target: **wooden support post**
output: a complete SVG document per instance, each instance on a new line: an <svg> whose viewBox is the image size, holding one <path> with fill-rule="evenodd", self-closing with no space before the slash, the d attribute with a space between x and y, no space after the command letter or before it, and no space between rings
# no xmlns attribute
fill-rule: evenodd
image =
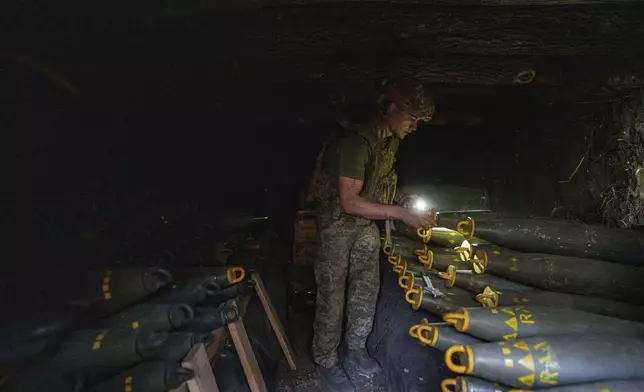
<svg viewBox="0 0 644 392"><path fill-rule="evenodd" d="M271 301L261 278L258 274L253 274L252 279L255 285L255 289L261 302L265 312L274 331L281 347L287 360L289 367L292 371L296 371L296 365L294 353L287 336L286 335L283 326Z"/></svg>
<svg viewBox="0 0 644 392"><path fill-rule="evenodd" d="M193 371L194 373L194 378L186 382L183 387L179 388L178 391L185 392L187 387L187 391L192 392L218 392L220 391L216 383L214 376L206 350L203 344L199 343L191 349L182 362L182 366Z"/></svg>
<svg viewBox="0 0 644 392"><path fill-rule="evenodd" d="M268 392L256 358L253 352L252 347L242 320L240 317L239 319L232 323L228 324L229 333L235 347L244 371L251 392Z"/></svg>

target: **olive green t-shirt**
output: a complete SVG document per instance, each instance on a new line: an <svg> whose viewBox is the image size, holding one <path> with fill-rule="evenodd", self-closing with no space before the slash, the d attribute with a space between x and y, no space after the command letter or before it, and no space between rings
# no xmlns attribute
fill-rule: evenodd
<svg viewBox="0 0 644 392"><path fill-rule="evenodd" d="M332 142L329 147L329 153L326 157L325 168L332 177L336 178L340 176L351 178L364 181L365 173L369 158L369 147L368 143L362 136L355 132L348 132Z"/></svg>

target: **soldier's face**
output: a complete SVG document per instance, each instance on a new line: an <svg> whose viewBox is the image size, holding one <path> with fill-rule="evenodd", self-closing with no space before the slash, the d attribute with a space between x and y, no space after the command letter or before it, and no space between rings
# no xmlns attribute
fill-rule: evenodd
<svg viewBox="0 0 644 392"><path fill-rule="evenodd" d="M400 109L395 103L391 103L388 108L387 115L387 121L390 132L396 137L403 140L409 134L417 130L418 126L418 119L406 111Z"/></svg>

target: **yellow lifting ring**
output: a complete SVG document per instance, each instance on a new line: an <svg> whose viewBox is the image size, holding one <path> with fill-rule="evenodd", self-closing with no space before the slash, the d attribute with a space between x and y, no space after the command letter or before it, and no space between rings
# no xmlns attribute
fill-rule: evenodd
<svg viewBox="0 0 644 392"><path fill-rule="evenodd" d="M461 332L465 332L469 329L470 317L468 311L464 308L460 308L457 313L447 313L443 315L443 320L453 325L455 329Z"/></svg>
<svg viewBox="0 0 644 392"><path fill-rule="evenodd" d="M453 287L455 283L456 277L456 267L452 265L448 266L448 267L446 272L440 272L439 271L438 276L446 281L445 283L446 287Z"/></svg>
<svg viewBox="0 0 644 392"><path fill-rule="evenodd" d="M428 325L422 325L417 330L418 334L418 338L423 344L428 345L435 348L438 338L438 331L435 327Z"/></svg>
<svg viewBox="0 0 644 392"><path fill-rule="evenodd" d="M399 255L392 255L388 257L388 262L393 265L395 266L399 264L400 264L401 258L402 257L398 254Z"/></svg>
<svg viewBox="0 0 644 392"><path fill-rule="evenodd" d="M420 295L421 295L421 291L417 286L413 285L406 291L405 296L406 302L407 302L413 306L415 305L416 301L415 296Z"/></svg>
<svg viewBox="0 0 644 392"><path fill-rule="evenodd" d="M402 261L399 265L403 268L399 271L399 275L405 276L407 273L407 261L403 260Z"/></svg>
<svg viewBox="0 0 644 392"><path fill-rule="evenodd" d="M417 325L412 325L409 330L409 335L414 338L418 338L418 328L423 324L415 324Z"/></svg>
<svg viewBox="0 0 644 392"><path fill-rule="evenodd" d="M411 304L413 309L415 310L419 309L422 302L423 296L423 289L418 286L412 283L405 293L405 298L407 303Z"/></svg>
<svg viewBox="0 0 644 392"><path fill-rule="evenodd" d="M472 238L474 234L475 228L475 222L473 218L468 218L465 220L461 221L457 223L457 231L464 236L465 239L468 240Z"/></svg>
<svg viewBox="0 0 644 392"><path fill-rule="evenodd" d="M231 284L239 283L240 282L245 278L245 273L246 275L245 269L242 267L230 267L232 268L228 268L226 273L228 282Z"/></svg>
<svg viewBox="0 0 644 392"><path fill-rule="evenodd" d="M430 238L431 238L432 230L431 228L427 229L423 228L418 228L416 231L417 235L422 239L425 244L429 242Z"/></svg>
<svg viewBox="0 0 644 392"><path fill-rule="evenodd" d="M383 251L386 255L391 256L395 248L395 246L386 242L385 243L383 246Z"/></svg>
<svg viewBox="0 0 644 392"><path fill-rule="evenodd" d="M429 251L427 244L423 244L424 248L425 249L418 249L414 251L414 254L418 256L425 255L427 255Z"/></svg>
<svg viewBox="0 0 644 392"><path fill-rule="evenodd" d="M399 276L398 281L399 286L404 289L408 287L408 282L409 280L408 276L404 275L403 276Z"/></svg>
<svg viewBox="0 0 644 392"><path fill-rule="evenodd" d="M428 250L428 254L426 255L421 255L417 257L420 263L424 265L427 269L431 269L433 265L434 257L434 253L430 250Z"/></svg>
<svg viewBox="0 0 644 392"><path fill-rule="evenodd" d="M415 280L415 279L414 275L410 273L408 274L404 273L406 274L401 274L401 275L398 280L400 287L406 290L408 290L414 284Z"/></svg>
<svg viewBox="0 0 644 392"><path fill-rule="evenodd" d="M486 286L482 293L476 295L475 299L484 307L494 307L498 306L499 300L499 293L495 290L489 286Z"/></svg>
<svg viewBox="0 0 644 392"><path fill-rule="evenodd" d="M472 350L470 346L462 345L455 345L448 348L445 352L445 362L447 366L452 372L460 374L471 374L473 370L474 366L473 354ZM454 354L459 354L459 363L465 363L465 365L457 365L454 361Z"/></svg>
<svg viewBox="0 0 644 392"><path fill-rule="evenodd" d="M441 381L441 388L442 392L455 392L456 390L456 379L452 378L448 378Z"/></svg>

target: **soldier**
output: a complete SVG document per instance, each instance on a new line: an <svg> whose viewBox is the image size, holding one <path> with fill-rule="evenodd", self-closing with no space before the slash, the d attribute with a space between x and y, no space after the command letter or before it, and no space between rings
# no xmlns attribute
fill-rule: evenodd
<svg viewBox="0 0 644 392"><path fill-rule="evenodd" d="M425 93L421 84L409 79L400 79L386 84L378 100L378 112L366 121L356 123L342 122L340 128L322 150L312 180L308 200L315 204L318 213L319 247L315 268L315 274L318 287L312 351L318 372L333 391L354 391L353 387L339 363L338 348L341 340L346 301L345 349L342 358L342 366L352 365L365 375L379 372L380 366L366 351L365 344L372 327L379 287L379 260L380 236L374 220L399 219L414 228L429 226L428 218L399 205L393 205L397 178L393 168L399 141L417 129L419 121L431 119L434 111L433 99Z"/></svg>

